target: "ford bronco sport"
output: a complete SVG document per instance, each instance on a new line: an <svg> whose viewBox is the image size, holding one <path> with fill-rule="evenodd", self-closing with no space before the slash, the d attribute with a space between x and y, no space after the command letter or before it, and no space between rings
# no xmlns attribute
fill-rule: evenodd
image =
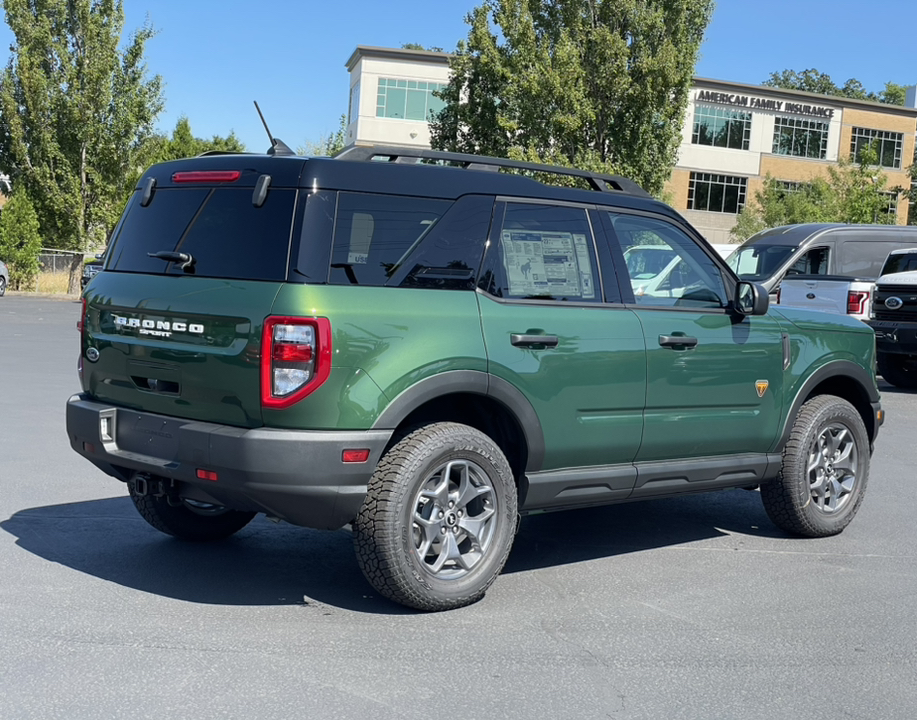
<svg viewBox="0 0 917 720"><path fill-rule="evenodd" d="M74 450L123 483L140 514L158 530L184 540L219 540L243 528L258 513L315 529L351 526L359 566L378 593L413 608L442 611L481 599L506 562L521 515L737 487L758 487L768 516L790 534L815 537L840 533L853 518L865 494L871 449L882 419L874 372L874 336L867 326L850 318L768 307L767 291L738 277L682 217L626 179L498 159L423 150L356 147L333 159L249 154L208 155L154 166L142 177L112 237L104 267L83 293L79 370L83 391L67 402L67 431ZM627 250L654 245L682 259L664 282L636 294ZM555 187L535 180L556 172L583 187Z"/></svg>

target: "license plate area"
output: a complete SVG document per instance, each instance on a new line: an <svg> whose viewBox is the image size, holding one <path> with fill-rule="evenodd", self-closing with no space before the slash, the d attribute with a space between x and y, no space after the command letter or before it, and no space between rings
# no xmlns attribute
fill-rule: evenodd
<svg viewBox="0 0 917 720"><path fill-rule="evenodd" d="M179 447L179 430L184 423L176 420L122 410L118 412L115 424L115 433L116 443L119 450L141 454L167 461L171 461L177 458ZM100 431L104 430L104 415L100 420Z"/></svg>

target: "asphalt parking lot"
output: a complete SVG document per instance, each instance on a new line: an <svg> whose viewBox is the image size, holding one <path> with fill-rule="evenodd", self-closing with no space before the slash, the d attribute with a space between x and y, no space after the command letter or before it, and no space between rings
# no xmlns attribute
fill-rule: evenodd
<svg viewBox="0 0 917 720"><path fill-rule="evenodd" d="M2 720L65 718L374 718L579 718L913 720L917 711L917 545L915 541L917 396L881 384L888 419L876 446L866 498L857 518L841 536L821 540L790 539L770 524L755 492L735 491L526 518L505 571L483 601L465 609L430 616L409 611L376 596L357 568L348 531L320 532L258 519L230 540L214 545L185 545L155 532L134 510L123 487L71 452L64 429L64 402L77 389L78 302L8 294L0 300L0 712Z"/></svg>

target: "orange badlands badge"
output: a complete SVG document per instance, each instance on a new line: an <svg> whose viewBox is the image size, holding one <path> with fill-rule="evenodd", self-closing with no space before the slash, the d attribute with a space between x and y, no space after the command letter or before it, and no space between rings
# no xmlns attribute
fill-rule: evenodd
<svg viewBox="0 0 917 720"><path fill-rule="evenodd" d="M767 390L769 383L767 380L758 380L755 384L757 394L759 398L763 396Z"/></svg>

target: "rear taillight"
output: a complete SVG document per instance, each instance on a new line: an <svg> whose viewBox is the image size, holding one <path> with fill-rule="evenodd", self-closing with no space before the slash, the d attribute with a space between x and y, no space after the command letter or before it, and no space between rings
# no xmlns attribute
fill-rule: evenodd
<svg viewBox="0 0 917 720"><path fill-rule="evenodd" d="M78 330L81 334L85 331L86 327L87 307L87 300L85 296L81 300L82 305L80 319L78 320L76 325Z"/></svg>
<svg viewBox="0 0 917 720"><path fill-rule="evenodd" d="M83 378L83 341L87 327L87 300L85 296L81 298L81 313L80 318L77 322L77 330L81 333L80 348L80 353L78 359L78 376L81 382Z"/></svg>
<svg viewBox="0 0 917 720"><path fill-rule="evenodd" d="M847 308L847 314L859 315L865 311L865 304L870 296L868 291L848 291Z"/></svg>
<svg viewBox="0 0 917 720"><path fill-rule="evenodd" d="M265 322L262 340L261 383L263 407L284 408L296 403L319 387L329 377L331 360L331 322L326 318L268 317Z"/></svg>

